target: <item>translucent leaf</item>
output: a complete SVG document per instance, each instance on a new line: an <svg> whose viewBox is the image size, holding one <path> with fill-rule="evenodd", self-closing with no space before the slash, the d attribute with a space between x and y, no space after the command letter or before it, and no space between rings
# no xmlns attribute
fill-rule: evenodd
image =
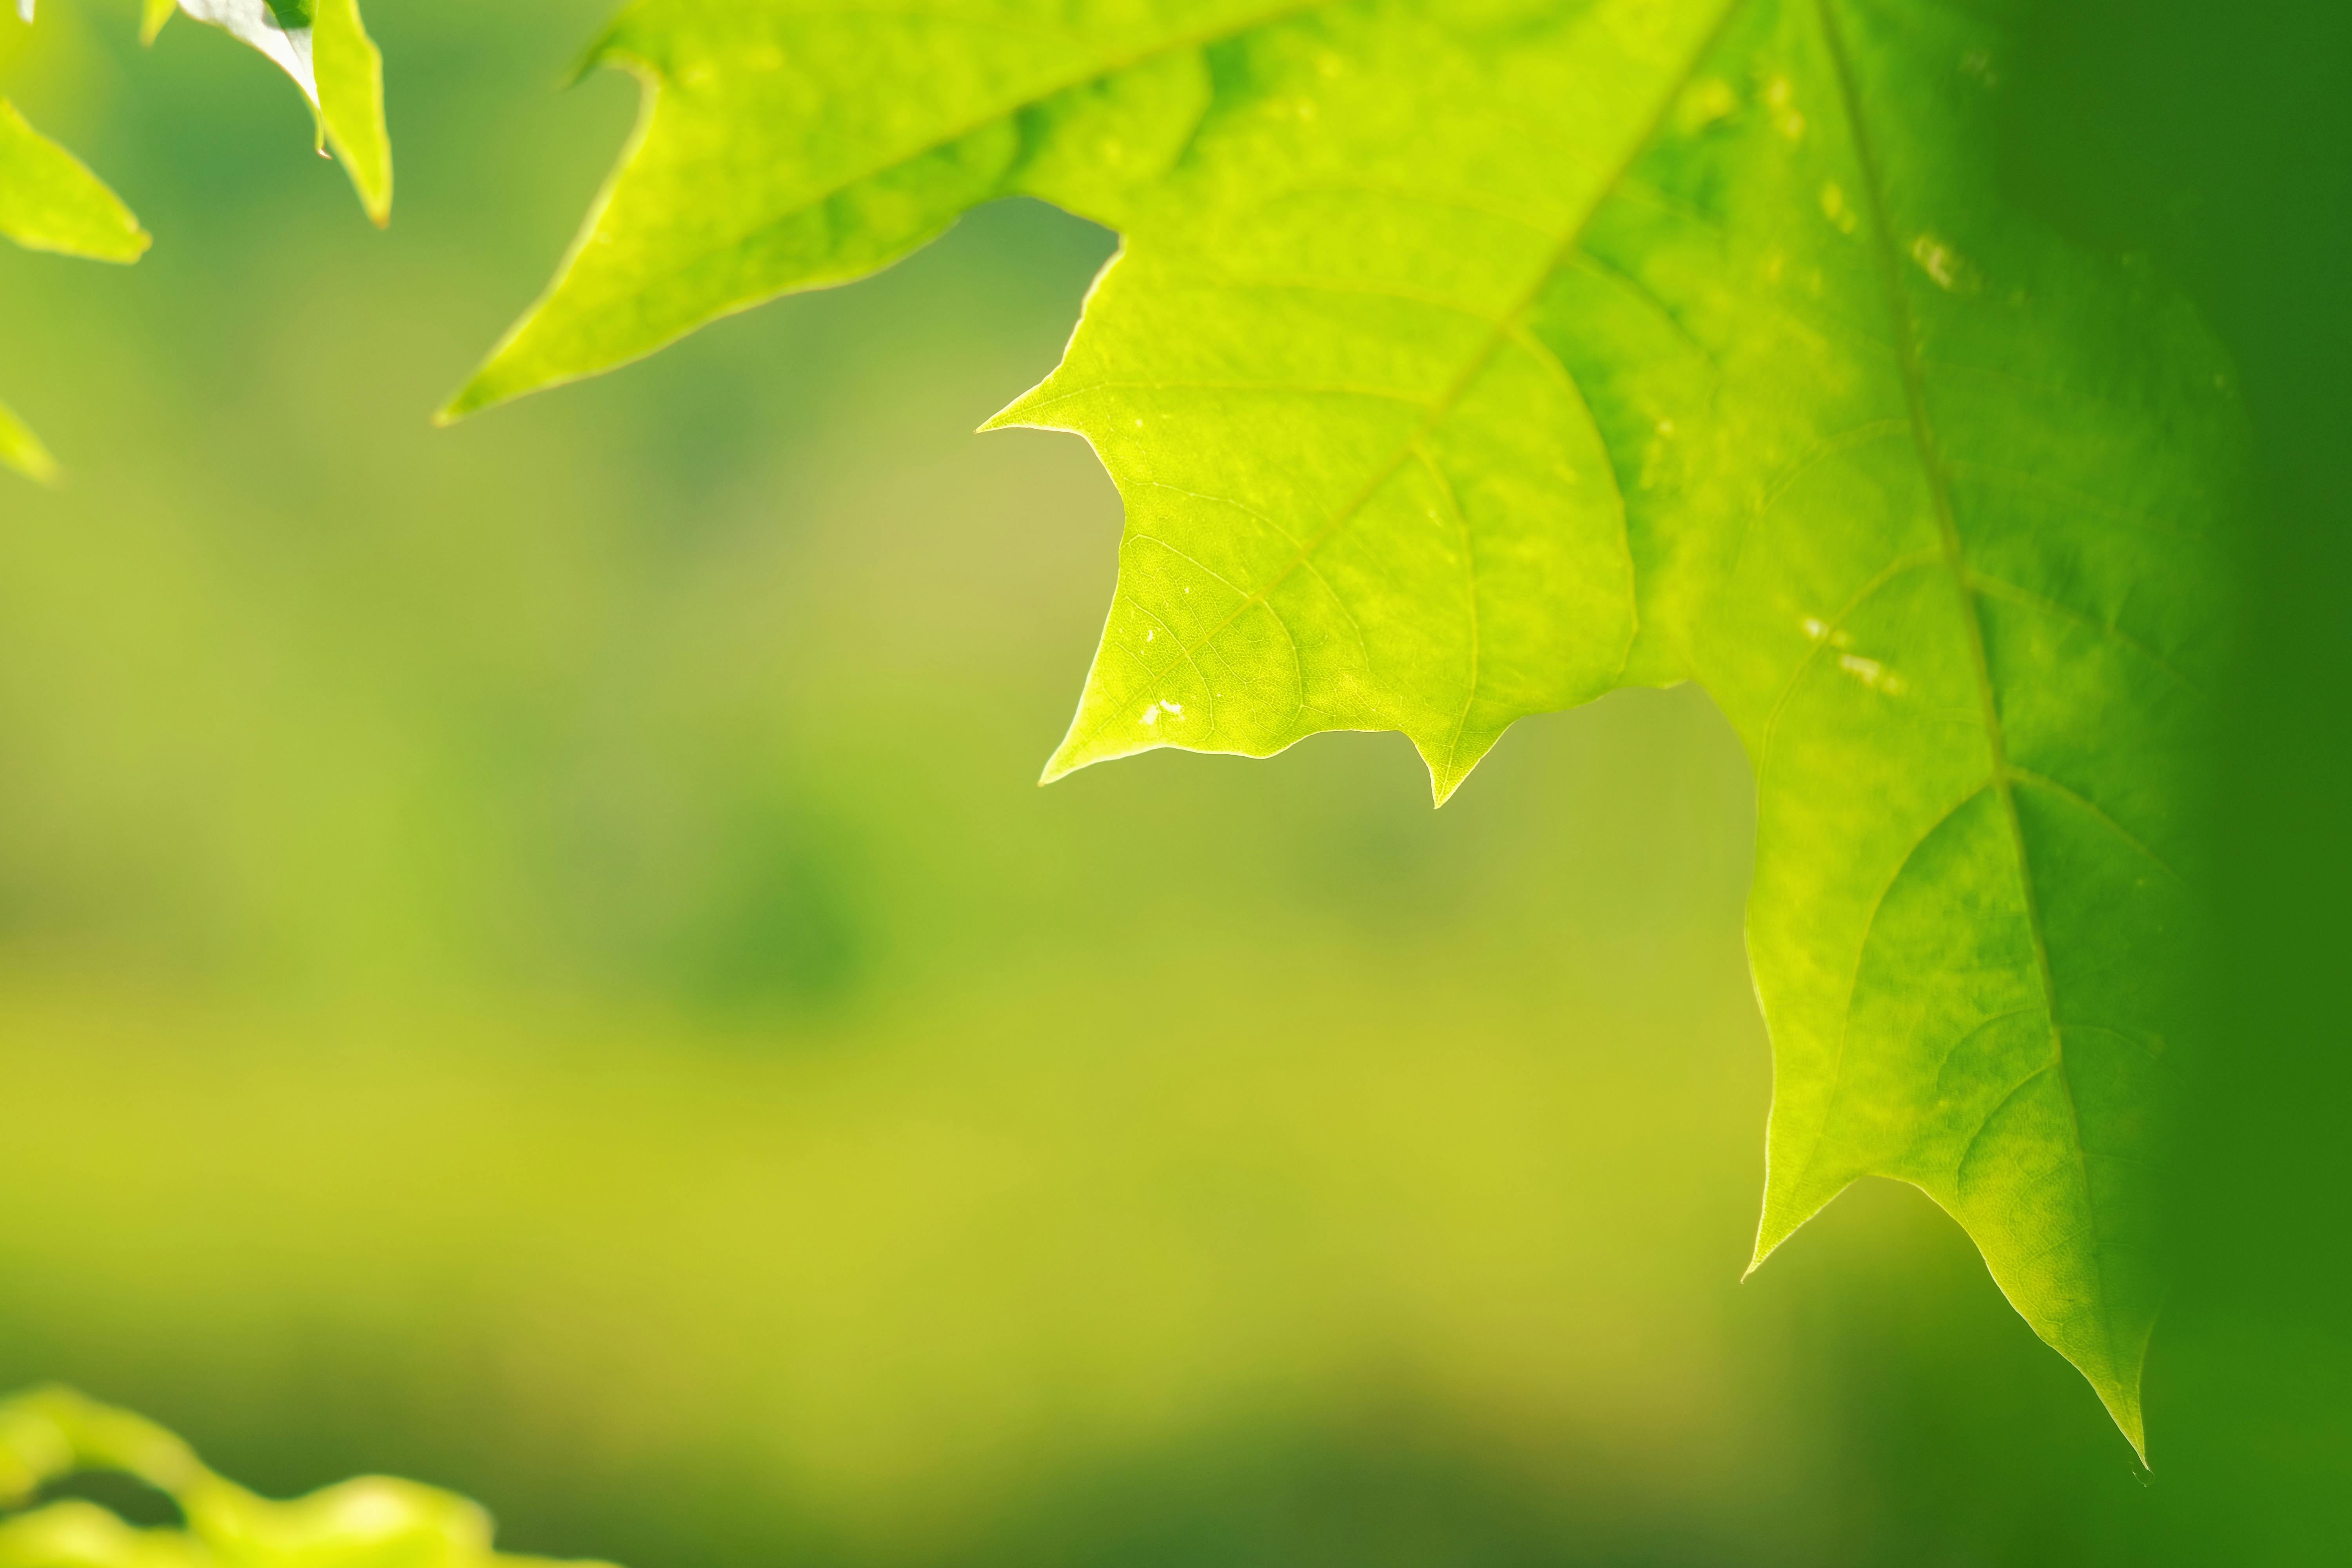
<svg viewBox="0 0 2352 1568"><path fill-rule="evenodd" d="M356 0L315 0L313 60L326 138L345 166L369 216L381 227L389 224L393 192L392 150L385 124L382 58L362 25Z"/></svg>
<svg viewBox="0 0 2352 1568"><path fill-rule="evenodd" d="M894 261L981 201L1029 193L1122 233L1059 369L995 420L1081 433L1117 481L1128 509L1116 598L1076 717L1046 776L1157 746L1267 755L1325 729L1403 731L1444 799L1516 720L1626 685L1701 680L1743 735L1758 774L1759 826L1748 944L1777 1064L1759 1260L1860 1175L1916 1183L1963 1224L2020 1313L2082 1371L2137 1447L2141 1364L2163 1289L2148 1173L2186 1022L2177 987L2199 915L2188 823L2207 705L2227 638L2240 421L2226 367L2194 316L2137 264L2076 251L2005 204L1990 174L2009 39L1997 16L1943 0L1396 0L1360 5L943 0L918 10L641 0L596 51L645 84L640 129L556 280L443 416L612 367L777 293L844 282Z"/></svg>
<svg viewBox="0 0 2352 1568"><path fill-rule="evenodd" d="M278 65L298 85L315 107L319 100L313 60L310 0L274 4L272 0L179 0L180 8L194 18L218 27L241 39Z"/></svg>

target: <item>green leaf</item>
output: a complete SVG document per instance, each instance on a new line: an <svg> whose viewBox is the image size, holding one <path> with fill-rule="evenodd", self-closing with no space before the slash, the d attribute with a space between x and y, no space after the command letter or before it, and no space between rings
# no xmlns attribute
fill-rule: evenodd
<svg viewBox="0 0 2352 1568"><path fill-rule="evenodd" d="M215 26L245 42L279 67L294 81L315 108L318 100L309 0L178 0L180 9L200 21ZM151 36L161 29L151 10L146 18Z"/></svg>
<svg viewBox="0 0 2352 1568"><path fill-rule="evenodd" d="M69 1390L50 1387L0 1402L0 1507L25 1507L44 1486L86 1471L117 1471L135 1477L170 1496L180 1506L185 1528L137 1529L96 1504L78 1500L56 1501L0 1521L0 1568L210 1568L222 1563L260 1568L518 1568L546 1561L494 1552L490 1520L478 1506L454 1494L404 1480L371 1477L347 1481L286 1503L264 1499L212 1472L176 1436L137 1415L94 1403Z"/></svg>
<svg viewBox="0 0 2352 1568"><path fill-rule="evenodd" d="M362 26L356 0L176 0L177 7L240 38L278 65L301 89L317 115L321 146L331 146L346 169L371 218L381 227L389 223L393 180L390 144L385 126L381 56ZM147 0L143 33L151 42L173 9L170 0Z"/></svg>
<svg viewBox="0 0 2352 1568"><path fill-rule="evenodd" d="M392 153L384 116L382 57L362 26L356 0L316 0L314 22L314 58L320 113L326 137L346 168L368 214L380 228L389 225L393 193Z"/></svg>
<svg viewBox="0 0 2352 1568"><path fill-rule="evenodd" d="M947 0L920 11L641 0L595 51L645 83L640 129L558 279L443 417L615 365L780 292L844 282L888 264L983 200L1029 193L1117 228L1124 237L1058 370L992 422L1075 430L1094 445L1127 502L1118 591L1076 718L1046 775L1161 745L1265 756L1323 729L1399 729L1420 749L1441 802L1516 719L1630 685L1702 680L1742 734L1759 773L1759 837L1748 947L1776 1056L1760 1260L1851 1181L1874 1173L1917 1184L1964 1225L2020 1313L2084 1373L2137 1447L2141 1365L2162 1288L2148 1173L2184 1026L2176 985L2197 921L2188 816L2207 702L2225 647L2239 416L2221 357L2191 314L2137 264L2075 251L2006 205L1992 178L2007 8L1937 0L1199 0L1155 7Z"/></svg>
<svg viewBox="0 0 2352 1568"><path fill-rule="evenodd" d="M388 223L392 195L391 153L383 119L381 58L362 25L355 0L185 0L185 10L251 43L292 75L317 109L321 140L339 153L370 216L380 227ZM76 158L32 129L11 104L0 99L0 234L28 247L114 262L134 262L152 242L121 202ZM0 465L47 483L58 478L58 466L30 430L0 406ZM142 37L151 44L181 0L144 0ZM30 0L19 11L26 22L33 20Z"/></svg>
<svg viewBox="0 0 2352 1568"><path fill-rule="evenodd" d="M121 263L134 262L149 247L150 237L116 195L70 153L33 129L9 101L0 99L0 236L30 248ZM59 478L59 468L39 440L4 406L0 406L0 466L48 484Z"/></svg>
<svg viewBox="0 0 2352 1568"><path fill-rule="evenodd" d="M131 263L145 252L152 241L120 199L73 155L33 129L11 103L0 99L0 235L29 248L120 263Z"/></svg>

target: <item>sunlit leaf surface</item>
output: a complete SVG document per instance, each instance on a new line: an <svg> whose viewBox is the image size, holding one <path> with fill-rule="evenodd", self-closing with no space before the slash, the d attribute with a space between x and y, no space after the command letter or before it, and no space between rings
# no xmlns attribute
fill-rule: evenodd
<svg viewBox="0 0 2352 1568"><path fill-rule="evenodd" d="M356 0L315 0L313 58L320 112L327 140L344 165L371 218L381 227L389 223L393 192L392 153L384 116L382 57L362 23Z"/></svg>
<svg viewBox="0 0 2352 1568"><path fill-rule="evenodd" d="M553 288L450 406L448 417L636 358L730 310L873 272L995 196L1037 195L1123 235L1061 367L996 420L1082 433L1116 479L1128 508L1117 595L1076 717L1046 776L1157 746L1267 755L1325 729L1399 729L1419 747L1442 801L1516 720L1629 684L1703 681L1741 732L1757 770L1760 824L1748 944L1777 1062L1759 1260L1849 1183L1874 1173L1916 1183L1962 1222L2023 1317L2082 1371L2137 1447L2140 1369L2161 1290L2147 1174L2183 1027L2175 987L2196 910L2187 825L2194 757L2223 643L2237 415L2226 369L2197 321L2138 265L2075 251L2005 205L1990 175L2008 7L1922 0L1539 0L1133 4L951 0L926 7L641 0L597 51L646 84L641 131Z"/></svg>

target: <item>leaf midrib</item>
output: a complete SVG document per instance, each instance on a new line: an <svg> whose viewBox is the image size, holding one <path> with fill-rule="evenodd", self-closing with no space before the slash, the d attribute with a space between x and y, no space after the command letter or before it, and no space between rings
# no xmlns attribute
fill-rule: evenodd
<svg viewBox="0 0 2352 1568"><path fill-rule="evenodd" d="M1871 221L1915 445L1928 488L1944 558L1961 607L1991 764L1990 787L2000 803L2012 848L2040 988L2050 1025L2052 1059L2032 1076L2053 1071L2064 1096L2086 1215L2096 1240L2099 1213L2090 1182L2078 1100L2065 1060L2063 1030L2046 935L2015 794L2015 785L1984 637L1980 600L1969 568L1952 503L1949 472L1927 405L1923 366L1887 205L1885 184L1866 125L1850 58L1829 0L1814 0L1814 9L1832 68L1868 200ZM2100 1298L2096 1316L2109 1377L2117 1373L2103 1262L2094 1247L2092 1266Z"/></svg>

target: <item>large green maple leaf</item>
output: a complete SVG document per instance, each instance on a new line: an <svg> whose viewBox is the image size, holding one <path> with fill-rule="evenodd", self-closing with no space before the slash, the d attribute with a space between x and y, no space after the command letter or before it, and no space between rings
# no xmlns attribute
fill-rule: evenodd
<svg viewBox="0 0 2352 1568"><path fill-rule="evenodd" d="M1060 368L992 422L1075 430L1093 443L1127 503L1117 597L1076 716L1046 775L1160 745L1266 756L1318 730L1400 729L1420 748L1442 802L1515 720L1633 684L1701 680L1739 730L1757 769L1759 816L1748 946L1777 1063L1758 1262L1855 1178L1879 1173L1920 1185L1964 1226L2024 1319L2079 1367L2137 1447L2140 1372L2161 1289L2148 1171L2183 1031L2177 987L2196 920L2188 817L2205 705L2223 646L2235 413L2225 365L2190 313L2136 264L2076 252L2005 204L1990 174L2010 6L1933 0L935 0L919 11L853 0L641 0L598 49L646 85L640 131L555 285L446 412L446 417L639 356L728 311L873 272L992 197L1037 195L1122 234Z"/></svg>

